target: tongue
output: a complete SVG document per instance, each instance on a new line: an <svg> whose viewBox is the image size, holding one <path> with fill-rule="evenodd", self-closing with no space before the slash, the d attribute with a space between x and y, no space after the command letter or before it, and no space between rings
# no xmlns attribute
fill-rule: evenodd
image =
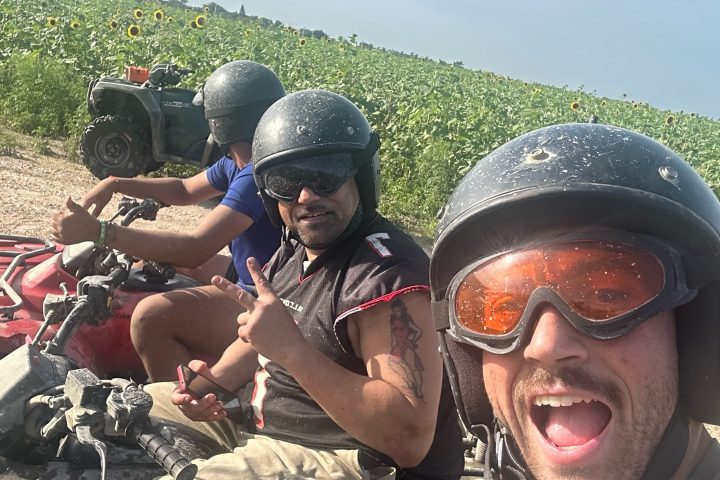
<svg viewBox="0 0 720 480"><path fill-rule="evenodd" d="M549 413L545 427L547 437L558 447L570 447L583 445L597 436L603 431L609 421L610 415L609 409L599 402L594 401L589 403L582 402L568 407L559 407L549 408Z"/></svg>

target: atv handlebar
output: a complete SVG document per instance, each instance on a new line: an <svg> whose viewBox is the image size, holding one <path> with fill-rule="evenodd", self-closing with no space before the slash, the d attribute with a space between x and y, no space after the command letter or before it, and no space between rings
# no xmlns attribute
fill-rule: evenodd
<svg viewBox="0 0 720 480"><path fill-rule="evenodd" d="M169 63L171 64L159 64L153 65L150 69L148 82L150 86L157 87L161 87L175 85L179 83L182 76L191 73L195 73L190 69L180 68L175 64Z"/></svg>
<svg viewBox="0 0 720 480"><path fill-rule="evenodd" d="M137 422L133 425L132 435L140 446L159 464L171 475L177 480L189 480L194 479L198 469L197 465L191 463L174 447L161 435L151 425L149 421Z"/></svg>
<svg viewBox="0 0 720 480"><path fill-rule="evenodd" d="M138 218L151 221L155 220L159 209L169 206L151 198L147 198L141 201L130 197L122 197L117 212L109 219L110 223L122 215L124 217L120 224L123 226L127 226Z"/></svg>

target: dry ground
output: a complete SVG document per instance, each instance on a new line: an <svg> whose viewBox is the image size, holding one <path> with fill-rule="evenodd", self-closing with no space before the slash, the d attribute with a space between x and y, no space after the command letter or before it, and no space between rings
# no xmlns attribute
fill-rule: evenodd
<svg viewBox="0 0 720 480"><path fill-rule="evenodd" d="M29 138L19 135L17 141L20 146L14 156L0 156L0 192L3 203L0 216L0 232L22 236L49 237L49 220L51 215L63 205L65 198L70 195L77 201L98 181L83 165L71 163L66 159L61 144L57 142L51 142L52 155L38 155L29 148ZM133 227L180 231L184 228L193 228L213 205L195 206L168 208L161 210L156 221L150 222L139 220L134 223ZM119 196L105 208L102 217L108 218L116 209Z"/></svg>
<svg viewBox="0 0 720 480"><path fill-rule="evenodd" d="M68 194L78 201L97 181L84 166L68 162L60 142L51 142L51 155L39 155L30 148L30 138L18 135L17 156L0 156L0 197L3 203L0 213L0 233L22 236L49 238L49 219L52 213L62 206ZM145 222L140 220L134 223L133 227L179 231L195 226L213 205L206 205L168 208L161 210L155 222ZM105 217L115 211L116 205L115 200L102 212ZM714 437L720 438L720 427L708 426Z"/></svg>

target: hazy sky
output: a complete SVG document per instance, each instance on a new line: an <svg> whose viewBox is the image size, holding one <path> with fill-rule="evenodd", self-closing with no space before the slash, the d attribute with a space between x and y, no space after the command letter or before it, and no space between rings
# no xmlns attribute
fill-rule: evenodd
<svg viewBox="0 0 720 480"><path fill-rule="evenodd" d="M357 34L358 40L384 47L450 62L460 60L468 68L485 70L519 79L575 89L583 84L585 90L613 98L627 94L628 99L648 102L657 108L697 113L720 119L720 0L364 0L360 2L336 0L214 0L229 11L237 12L243 4L247 14L262 16L294 26L321 30L333 37ZM190 4L201 5L203 1L189 0Z"/></svg>

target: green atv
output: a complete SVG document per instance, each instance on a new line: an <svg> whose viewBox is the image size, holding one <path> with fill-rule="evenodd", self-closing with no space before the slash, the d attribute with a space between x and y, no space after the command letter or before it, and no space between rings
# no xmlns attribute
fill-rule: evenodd
<svg viewBox="0 0 720 480"><path fill-rule="evenodd" d="M202 107L195 106L192 101L197 92L172 86L179 84L182 76L192 72L172 64L158 64L149 69L130 67L126 69L127 79L106 77L91 81L88 89L87 100L88 109L93 119L85 128L81 137L80 148L82 161L96 177L102 179L110 176L131 177L159 169L166 162L186 164L201 167L209 166L221 157L221 152L210 133Z"/></svg>

